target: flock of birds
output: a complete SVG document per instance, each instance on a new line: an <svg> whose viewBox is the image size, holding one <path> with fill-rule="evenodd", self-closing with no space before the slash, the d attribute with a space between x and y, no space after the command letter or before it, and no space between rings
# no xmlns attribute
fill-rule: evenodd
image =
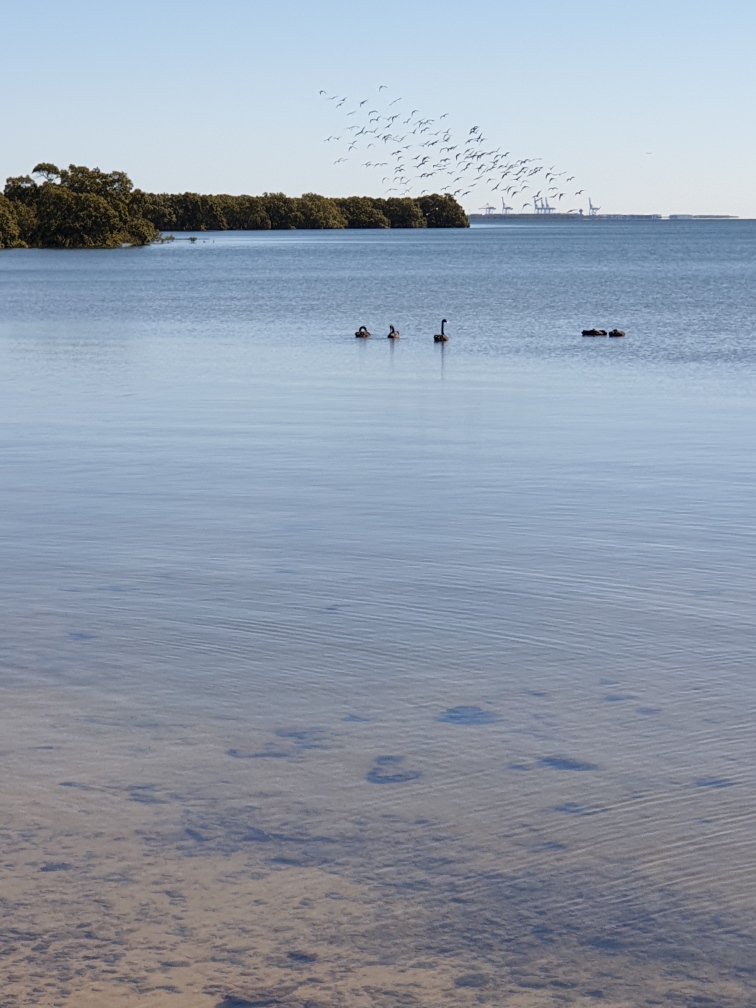
<svg viewBox="0 0 756 1008"><path fill-rule="evenodd" d="M492 147L477 125L473 125L462 139L456 138L447 122L448 112L435 118L426 116L417 108L409 108L402 97L392 98L386 85L379 85L377 97L354 100L321 90L320 96L338 110L343 125L323 141L337 145L335 165L356 160L366 169L381 170L381 181L386 195L406 196L439 193L464 198L480 186L502 198L502 207L509 209L506 202L527 193L522 206L534 206L538 200L561 200L574 195L570 184L576 178L532 158L513 158L510 151ZM584 194L581 189L573 192L575 197Z"/></svg>

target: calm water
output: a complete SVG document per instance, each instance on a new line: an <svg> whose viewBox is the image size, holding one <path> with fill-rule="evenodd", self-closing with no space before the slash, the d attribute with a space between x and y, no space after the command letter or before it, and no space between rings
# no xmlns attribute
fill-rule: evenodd
<svg viewBox="0 0 756 1008"><path fill-rule="evenodd" d="M756 464L756 221L485 225L465 232L235 233L140 250L97 252L7 251L0 254L1 609L3 942L9 976L0 1005L144 1008L516 1006L748 1006L756 1000L755 932L754 599L756 564L753 493ZM624 328L626 340L583 340L581 328ZM444 347L431 343L443 315L452 340ZM366 343L351 335L363 323L376 335ZM391 322L403 333L397 345L383 338Z"/></svg>

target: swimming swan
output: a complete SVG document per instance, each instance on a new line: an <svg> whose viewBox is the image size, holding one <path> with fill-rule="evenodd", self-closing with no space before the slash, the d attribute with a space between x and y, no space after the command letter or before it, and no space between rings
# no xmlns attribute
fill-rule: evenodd
<svg viewBox="0 0 756 1008"><path fill-rule="evenodd" d="M355 337L360 338L367 338L371 336L371 334L363 324L355 333Z"/></svg>
<svg viewBox="0 0 756 1008"><path fill-rule="evenodd" d="M446 319L442 319L441 326L441 331L439 334L435 334L433 338L434 342L441 343L446 342L450 339L445 333L445 325L448 321Z"/></svg>
<svg viewBox="0 0 756 1008"><path fill-rule="evenodd" d="M389 325L389 332L387 336L388 339L396 339L400 338L400 334L393 325Z"/></svg>

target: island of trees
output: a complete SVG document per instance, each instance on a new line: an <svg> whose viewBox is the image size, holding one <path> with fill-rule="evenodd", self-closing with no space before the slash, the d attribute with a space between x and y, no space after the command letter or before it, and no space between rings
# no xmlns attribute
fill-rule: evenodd
<svg viewBox="0 0 756 1008"><path fill-rule="evenodd" d="M157 194L135 189L126 173L71 165L65 170L49 163L38 164L29 175L8 178L0 199L0 248L104 248L145 245L161 239L161 234L178 231L375 228L456 228L469 226L466 214L454 198L447 194L389 198L360 197L328 198L311 192L293 198L281 193L265 193L261 196L206 195L197 193Z"/></svg>

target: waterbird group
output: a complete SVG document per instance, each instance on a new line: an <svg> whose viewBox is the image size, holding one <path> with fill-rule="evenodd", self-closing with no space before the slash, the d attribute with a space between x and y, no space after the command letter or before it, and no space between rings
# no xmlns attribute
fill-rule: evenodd
<svg viewBox="0 0 756 1008"><path fill-rule="evenodd" d="M433 335L434 342L447 342L449 338L445 333L445 326L447 322L446 318L441 320L441 333ZM354 334L356 338L361 339L371 338L372 333L363 325L356 330ZM400 333L391 323L387 337L388 339L393 340L400 338Z"/></svg>
<svg viewBox="0 0 756 1008"><path fill-rule="evenodd" d="M592 328L582 330L582 336L587 337L612 337L614 338L625 337L625 332L616 328L608 332L604 329Z"/></svg>
<svg viewBox="0 0 756 1008"><path fill-rule="evenodd" d="M490 193L496 192L505 202L525 193L524 207L537 205L539 201L560 200L572 195L570 184L575 178L546 165L534 158L513 158L510 151L490 147L479 125L473 125L463 139L456 139L449 126L443 122L450 115L447 111L436 118L425 116L417 107L407 111L405 99L401 97L391 99L386 85L378 85L378 97L355 100L321 90L319 94L336 108L344 119L342 127L327 137L323 142L340 144L344 153L333 162L337 165L359 157L361 166L367 169L383 169L381 180L386 196L424 195L433 192L463 198L470 195L477 186L485 186Z"/></svg>

